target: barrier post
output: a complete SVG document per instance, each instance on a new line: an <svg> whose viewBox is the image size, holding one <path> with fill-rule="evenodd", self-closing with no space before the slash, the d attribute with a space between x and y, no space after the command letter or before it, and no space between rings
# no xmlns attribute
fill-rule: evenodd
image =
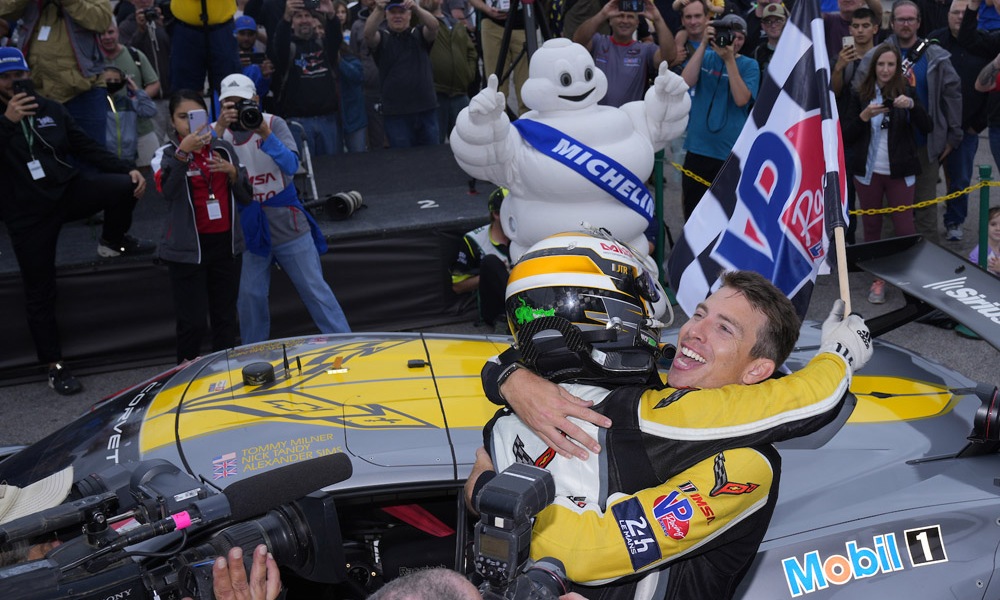
<svg viewBox="0 0 1000 600"><path fill-rule="evenodd" d="M979 250L979 266L985 270L987 268L988 248L988 219L990 186L983 186L980 190L980 207L978 237ZM990 181L992 168L990 164L980 164L979 168L980 181Z"/></svg>

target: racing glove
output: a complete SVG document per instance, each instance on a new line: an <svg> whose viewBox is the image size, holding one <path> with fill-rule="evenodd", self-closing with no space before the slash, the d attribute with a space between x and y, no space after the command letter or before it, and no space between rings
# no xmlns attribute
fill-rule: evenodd
<svg viewBox="0 0 1000 600"><path fill-rule="evenodd" d="M820 353L827 352L832 352L842 356L854 371L860 370L871 359L873 352L872 340L871 335L862 317L856 314L852 314L844 318L845 304L843 300L839 299L834 302L832 310L822 326Z"/></svg>

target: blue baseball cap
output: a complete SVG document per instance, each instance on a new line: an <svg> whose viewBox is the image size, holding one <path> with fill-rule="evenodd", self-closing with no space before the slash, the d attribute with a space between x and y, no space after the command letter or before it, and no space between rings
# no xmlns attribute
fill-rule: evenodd
<svg viewBox="0 0 1000 600"><path fill-rule="evenodd" d="M10 47L0 47L0 73L11 71L28 71L30 70L21 51L16 48Z"/></svg>
<svg viewBox="0 0 1000 600"><path fill-rule="evenodd" d="M246 31L257 31L257 24L253 18L247 15L243 15L234 20L234 28L235 32Z"/></svg>

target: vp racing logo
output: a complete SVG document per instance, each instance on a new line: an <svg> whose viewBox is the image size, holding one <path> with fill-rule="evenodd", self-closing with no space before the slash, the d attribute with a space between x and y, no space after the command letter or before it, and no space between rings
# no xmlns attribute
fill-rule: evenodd
<svg viewBox="0 0 1000 600"><path fill-rule="evenodd" d="M906 569L895 531L874 536L870 546L860 546L857 540L845 542L845 554L831 554L824 557L818 550L809 551L801 557L786 558L781 561L785 578L792 598L826 589L831 585L843 586L857 580L895 573ZM921 528L905 530L902 537L912 567L920 567L948 561L940 525L933 525Z"/></svg>
<svg viewBox="0 0 1000 600"><path fill-rule="evenodd" d="M958 278L926 284L922 288L935 290L943 292L948 296L967 306L995 324L1000 324L1000 299L991 301L986 295L973 288L966 287L967 276Z"/></svg>

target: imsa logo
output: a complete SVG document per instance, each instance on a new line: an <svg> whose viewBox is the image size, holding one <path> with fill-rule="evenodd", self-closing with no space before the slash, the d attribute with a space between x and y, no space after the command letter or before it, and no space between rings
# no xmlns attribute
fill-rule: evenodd
<svg viewBox="0 0 1000 600"><path fill-rule="evenodd" d="M819 551L808 552L802 558L792 557L782 560L783 571L790 593L793 598L828 588L831 585L844 585L852 581L900 571L905 569L895 532L875 535L871 547L859 546L855 539L845 543L846 554L835 554L822 558ZM948 561L939 524L905 531L903 535L911 566L919 567Z"/></svg>

